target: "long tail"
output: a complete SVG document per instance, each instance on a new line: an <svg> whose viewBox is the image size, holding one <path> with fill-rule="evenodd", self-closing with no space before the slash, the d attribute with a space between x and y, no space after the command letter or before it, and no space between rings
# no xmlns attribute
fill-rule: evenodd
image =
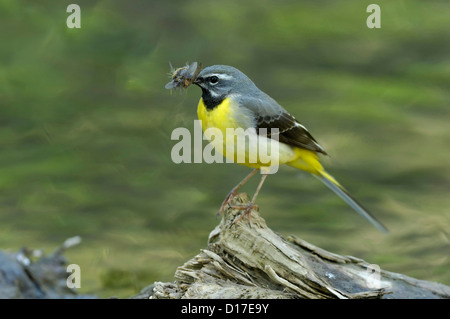
<svg viewBox="0 0 450 319"><path fill-rule="evenodd" d="M367 220L380 231L387 233L388 229L371 214L349 194L347 190L343 186L339 184L335 178L326 172L320 163L317 156L314 152L303 150L301 150L301 155L298 161L287 163L291 166L310 172L325 184L329 188L349 205L358 213Z"/></svg>
<svg viewBox="0 0 450 319"><path fill-rule="evenodd" d="M322 171L317 174L313 174L349 205L358 213L366 219L375 227L380 231L387 233L388 229L371 214L348 193L334 178L325 171Z"/></svg>

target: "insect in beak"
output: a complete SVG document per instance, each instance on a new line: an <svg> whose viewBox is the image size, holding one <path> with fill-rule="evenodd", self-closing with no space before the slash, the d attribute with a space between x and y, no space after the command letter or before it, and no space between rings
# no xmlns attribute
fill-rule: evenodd
<svg viewBox="0 0 450 319"><path fill-rule="evenodd" d="M200 72L202 67L200 63L194 62L191 64L180 68L174 69L170 64L171 70L170 76L173 80L165 85L166 90L167 89L182 88L186 89L186 88L193 83L197 84L197 77Z"/></svg>

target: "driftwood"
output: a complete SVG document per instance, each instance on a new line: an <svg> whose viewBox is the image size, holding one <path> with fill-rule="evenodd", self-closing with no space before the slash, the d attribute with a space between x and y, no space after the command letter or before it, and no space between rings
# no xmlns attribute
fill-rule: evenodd
<svg viewBox="0 0 450 319"><path fill-rule="evenodd" d="M450 287L437 283L412 278L404 275L386 271L361 259L349 256L341 256L324 250L295 237L285 239L271 230L255 209L251 213L251 225L245 217L233 224L242 211L228 207L224 213L224 217L218 226L210 233L207 248L178 268L175 273L176 282L170 283L156 282L142 291L136 298L172 299L185 298L362 298L450 298ZM246 194L239 194L233 200L232 205L248 205L248 200Z"/></svg>

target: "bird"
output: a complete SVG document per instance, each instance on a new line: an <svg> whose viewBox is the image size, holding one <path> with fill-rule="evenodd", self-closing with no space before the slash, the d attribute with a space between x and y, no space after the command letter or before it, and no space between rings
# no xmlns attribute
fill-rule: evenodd
<svg viewBox="0 0 450 319"><path fill-rule="evenodd" d="M328 154L310 133L307 128L271 97L258 88L252 80L237 68L226 65L212 65L201 70L192 82L200 88L202 93L197 108L197 114L202 126L204 134L217 151L221 152L225 157L236 161L239 150L245 154L238 163L254 169L228 193L221 205L218 214L222 213L227 205L231 206L231 201L241 187L257 172L261 172L261 179L253 196L248 205L234 207L244 211L240 218L247 214L250 219L251 208L257 207L256 200L263 184L270 172L271 167L281 165L287 165L307 172L315 176L359 214L366 219L381 232L388 232L387 228L380 222L351 195L335 178L326 171L320 161L319 155L323 156ZM251 152L260 147L267 147L275 153L277 159L270 162L263 162L257 155L251 160ZM229 138L229 131L238 132L237 140L248 138L250 145L241 146L237 143L230 143L231 140L236 141L234 136ZM226 138L217 138L219 132Z"/></svg>

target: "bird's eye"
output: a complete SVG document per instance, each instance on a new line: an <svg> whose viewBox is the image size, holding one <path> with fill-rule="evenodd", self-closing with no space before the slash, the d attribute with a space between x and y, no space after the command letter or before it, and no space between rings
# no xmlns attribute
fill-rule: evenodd
<svg viewBox="0 0 450 319"><path fill-rule="evenodd" d="M220 79L216 76L213 76L209 77L209 82L212 84L217 84L219 80Z"/></svg>

